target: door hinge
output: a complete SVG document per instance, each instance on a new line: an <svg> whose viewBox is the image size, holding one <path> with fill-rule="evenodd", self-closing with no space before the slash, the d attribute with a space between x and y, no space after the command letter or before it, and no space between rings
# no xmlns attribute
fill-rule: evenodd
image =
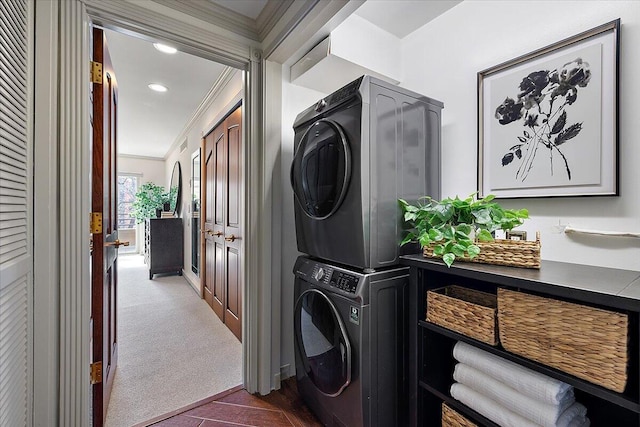
<svg viewBox="0 0 640 427"><path fill-rule="evenodd" d="M102 84L103 80L103 67L102 63L91 61L91 82L94 83Z"/></svg>
<svg viewBox="0 0 640 427"><path fill-rule="evenodd" d="M91 234L95 234L102 233L102 223L103 225L102 217L102 213L100 212L92 212L90 215L90 232Z"/></svg>
<svg viewBox="0 0 640 427"><path fill-rule="evenodd" d="M90 366L91 384L97 384L102 382L102 362L100 361L98 362L92 363Z"/></svg>

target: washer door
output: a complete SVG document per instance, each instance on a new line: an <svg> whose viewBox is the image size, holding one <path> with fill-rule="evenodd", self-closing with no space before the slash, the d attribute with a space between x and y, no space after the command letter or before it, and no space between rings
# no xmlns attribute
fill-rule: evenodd
<svg viewBox="0 0 640 427"><path fill-rule="evenodd" d="M332 215L339 207L347 191L351 172L351 161L349 147L344 132L336 122L326 119L322 119L313 123L307 130L303 136L296 151L291 168L291 182L296 201L307 215L315 219L324 219Z"/></svg>
<svg viewBox="0 0 640 427"><path fill-rule="evenodd" d="M338 396L351 382L351 348L344 325L335 306L323 292L315 289L308 289L301 294L296 303L294 319L295 340L300 357L307 375L322 394L332 397Z"/></svg>

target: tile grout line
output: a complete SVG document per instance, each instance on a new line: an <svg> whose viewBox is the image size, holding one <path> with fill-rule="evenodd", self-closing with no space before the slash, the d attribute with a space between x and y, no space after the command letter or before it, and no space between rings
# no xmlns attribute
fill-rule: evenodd
<svg viewBox="0 0 640 427"><path fill-rule="evenodd" d="M264 408L256 406L245 405L241 404L224 402L218 401L212 401L204 405L219 404L240 407L244 408L248 408L262 410L274 412L283 412L282 410L278 409L274 409ZM199 408L195 408L193 409L197 409Z"/></svg>
<svg viewBox="0 0 640 427"><path fill-rule="evenodd" d="M187 417L199 420L203 420L202 421L199 425L199 427L202 426L205 421L210 421L223 423L230 424L242 427L259 427L259 426L248 424L237 423L232 421L222 420L212 418L191 416L192 415L184 415Z"/></svg>

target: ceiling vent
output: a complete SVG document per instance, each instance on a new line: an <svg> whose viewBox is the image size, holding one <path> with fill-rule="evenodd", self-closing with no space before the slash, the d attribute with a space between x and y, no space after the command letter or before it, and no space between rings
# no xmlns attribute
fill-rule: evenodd
<svg viewBox="0 0 640 427"><path fill-rule="evenodd" d="M185 139L181 145L180 146L180 153L183 153L188 147L188 138L185 138Z"/></svg>

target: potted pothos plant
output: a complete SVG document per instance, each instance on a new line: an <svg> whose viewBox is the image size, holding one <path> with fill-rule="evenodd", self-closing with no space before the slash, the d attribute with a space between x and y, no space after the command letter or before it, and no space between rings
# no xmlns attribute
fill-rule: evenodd
<svg viewBox="0 0 640 427"><path fill-rule="evenodd" d="M494 201L495 195L488 195L481 199L476 199L477 192L464 199L456 198L448 198L438 201L427 196L422 198L415 204L411 204L404 200L398 200L404 214L404 220L409 226L408 235L402 240L401 246L416 240L422 247L434 244L433 250L435 255L442 257L446 265L450 267L457 257L467 257L471 260L480 253L481 249L475 242L489 242L494 240L493 233L497 230L509 231L521 225L525 219L529 217L527 209L512 210L504 208Z"/></svg>
<svg viewBox="0 0 640 427"><path fill-rule="evenodd" d="M164 187L155 184L151 182L147 182L141 186L135 196L135 199L132 206L133 208L132 216L136 219L136 223L143 223L146 219L159 217L158 210L162 211L164 203L169 203L169 195L165 191Z"/></svg>

